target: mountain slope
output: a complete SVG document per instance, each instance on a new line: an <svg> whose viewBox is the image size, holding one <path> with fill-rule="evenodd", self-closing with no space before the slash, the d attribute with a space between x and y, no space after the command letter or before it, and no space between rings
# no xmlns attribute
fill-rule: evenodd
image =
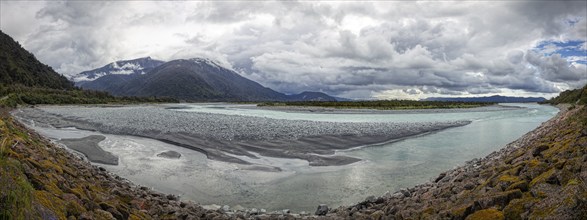
<svg viewBox="0 0 587 220"><path fill-rule="evenodd" d="M132 79L126 84L117 90L111 91L116 95L149 96L159 96L172 97L184 100L193 101L247 101L270 100L282 100L287 98L284 94L278 93L255 82L247 79L230 70L219 65L209 60L196 58L187 60L174 60L157 67L147 74Z"/></svg>
<svg viewBox="0 0 587 220"><path fill-rule="evenodd" d="M67 80L67 78L57 73L50 67L38 61L33 54L25 50L18 42L14 41L11 37L0 31L0 84L8 85L21 84L25 86L50 88L55 89L73 89L73 83Z"/></svg>
<svg viewBox="0 0 587 220"><path fill-rule="evenodd" d="M136 74L127 75L113 74L109 74L111 75L106 75L96 79L92 81L82 81L75 84L85 89L91 90L102 91L106 91L116 95L116 91L117 91L123 86L133 79L141 75Z"/></svg>
<svg viewBox="0 0 587 220"><path fill-rule="evenodd" d="M149 57L140 58L131 60L125 60L113 62L102 67L92 70L82 72L71 78L78 85L82 85L95 80L104 76L113 75L141 75L146 73L150 71L156 67L164 63L164 61L156 60ZM91 86L99 87L104 85L93 85Z"/></svg>
<svg viewBox="0 0 587 220"><path fill-rule="evenodd" d="M546 101L546 99L541 97L514 97L504 96L494 95L496 96L482 97L458 97L454 98L448 97L432 97L424 99L424 101L446 101L469 102L485 102L506 103L512 103L517 102L515 103L524 102L541 102Z"/></svg>
<svg viewBox="0 0 587 220"><path fill-rule="evenodd" d="M92 78L92 81L79 81L78 85L87 89L102 91L106 91L118 96L171 97L187 101L336 101L336 99L323 93L317 92L304 92L300 94L286 95L265 87L234 72L211 60L199 58L175 60L149 68L143 68L140 73L136 72L128 74L113 74L112 72L104 73L113 70L112 66L122 66L134 63L138 60L124 61L118 61L101 68L80 73L75 79ZM163 61L156 61L149 58L141 58L142 62L146 59L157 64Z"/></svg>

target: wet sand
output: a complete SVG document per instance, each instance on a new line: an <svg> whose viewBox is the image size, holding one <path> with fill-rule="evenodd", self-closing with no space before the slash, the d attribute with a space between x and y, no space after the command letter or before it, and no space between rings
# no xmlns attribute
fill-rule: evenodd
<svg viewBox="0 0 587 220"><path fill-rule="evenodd" d="M59 141L61 143L65 145L69 148L79 152L86 156L91 162L106 164L111 165L118 165L118 157L109 152L105 151L98 145L101 141L105 140L105 137L100 135L92 135L83 138L69 139L63 139Z"/></svg>

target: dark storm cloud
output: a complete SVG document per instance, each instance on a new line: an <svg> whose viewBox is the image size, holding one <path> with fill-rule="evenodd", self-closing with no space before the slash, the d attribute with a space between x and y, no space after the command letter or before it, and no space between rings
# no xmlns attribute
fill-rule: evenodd
<svg viewBox="0 0 587 220"><path fill-rule="evenodd" d="M587 82L587 69L580 56L564 57L557 55L556 48L549 55L535 49L544 42L587 41L586 23L587 3L580 1L550 2L523 1L483 2L340 2L217 2L134 2L69 1L65 2L2 2L2 30L12 35L39 58L60 72L68 75L100 66L115 60L149 56L165 60L199 56L216 59L244 76L281 92L296 93L307 90L328 92L334 95L356 98L415 98L441 94L450 95L519 93L528 94L553 94L563 89L579 87Z"/></svg>

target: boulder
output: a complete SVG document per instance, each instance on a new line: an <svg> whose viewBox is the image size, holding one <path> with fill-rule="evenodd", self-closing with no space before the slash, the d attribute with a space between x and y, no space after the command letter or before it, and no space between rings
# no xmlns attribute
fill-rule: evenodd
<svg viewBox="0 0 587 220"><path fill-rule="evenodd" d="M381 210L379 210L374 212L370 215L371 219L378 220L383 219L383 218L385 215L385 213Z"/></svg>
<svg viewBox="0 0 587 220"><path fill-rule="evenodd" d="M320 204L317 208L317 209L315 213L315 215L322 216L326 215L327 214L329 209L327 205L323 204Z"/></svg>

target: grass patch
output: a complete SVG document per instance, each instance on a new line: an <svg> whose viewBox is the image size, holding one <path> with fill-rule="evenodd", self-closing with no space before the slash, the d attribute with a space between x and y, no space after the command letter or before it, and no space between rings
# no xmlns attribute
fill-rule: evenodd
<svg viewBox="0 0 587 220"><path fill-rule="evenodd" d="M465 219L467 220L501 220L505 219L504 214L500 211L496 209L483 209L485 210L480 210L470 215Z"/></svg>
<svg viewBox="0 0 587 220"><path fill-rule="evenodd" d="M0 219L28 219L29 215L32 210L32 196L33 188L22 172L22 168L19 162L10 158L4 158L0 163Z"/></svg>

